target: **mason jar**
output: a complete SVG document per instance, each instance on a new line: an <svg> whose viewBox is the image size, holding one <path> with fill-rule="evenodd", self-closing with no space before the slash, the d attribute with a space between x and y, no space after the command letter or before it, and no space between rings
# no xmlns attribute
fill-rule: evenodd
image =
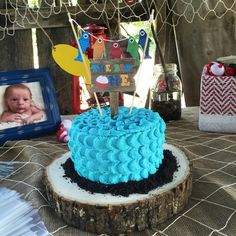
<svg viewBox="0 0 236 236"><path fill-rule="evenodd" d="M179 120L181 117L181 108L182 88L182 84L180 79L177 74L177 65L172 63L173 64L165 64L166 70L164 72L163 65L159 64L154 65L153 78L151 88L151 108L154 112L158 112L162 118L166 121L175 120Z"/></svg>

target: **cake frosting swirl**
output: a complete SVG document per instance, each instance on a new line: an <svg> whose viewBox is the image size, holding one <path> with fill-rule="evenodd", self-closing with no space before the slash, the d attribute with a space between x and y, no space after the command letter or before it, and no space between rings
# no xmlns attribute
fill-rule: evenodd
<svg viewBox="0 0 236 236"><path fill-rule="evenodd" d="M163 157L163 146L165 139L164 133L166 126L159 114L143 108L138 109L134 107L131 114L128 107L119 107L118 115L111 117L109 108L102 109L102 117L97 109L92 109L78 116L73 120L71 128L69 132L70 139L68 144L71 151L71 158L74 164L75 169L79 175L93 181L99 182L105 184L116 184L131 181L129 180L138 181L147 178L156 172L162 161Z"/></svg>

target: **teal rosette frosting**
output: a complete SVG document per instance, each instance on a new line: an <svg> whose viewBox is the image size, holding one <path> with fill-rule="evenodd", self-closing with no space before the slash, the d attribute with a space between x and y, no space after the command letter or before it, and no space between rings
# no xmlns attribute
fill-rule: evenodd
<svg viewBox="0 0 236 236"><path fill-rule="evenodd" d="M73 120L69 135L70 139L68 144L71 151L71 158L74 164L75 169L79 175L91 180L105 184L115 184L132 180L137 181L147 178L150 174L154 174L157 170L162 162L163 158L163 146L165 139L165 130L166 126L159 114L147 109L142 108L140 109L134 108L130 114L130 109L126 107L119 107L119 114L111 118L109 108L102 109L102 117L97 109L92 109L78 116Z"/></svg>

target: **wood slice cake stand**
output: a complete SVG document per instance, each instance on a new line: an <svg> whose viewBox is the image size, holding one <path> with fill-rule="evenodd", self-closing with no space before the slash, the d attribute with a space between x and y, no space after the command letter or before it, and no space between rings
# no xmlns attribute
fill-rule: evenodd
<svg viewBox="0 0 236 236"><path fill-rule="evenodd" d="M114 235L136 231L141 231L147 228L154 228L159 224L181 211L187 203L192 190L192 171L190 163L188 159L184 153L173 145L165 144L164 148L171 151L176 158L179 168L174 174L173 181L151 191L147 194L132 194L128 197L118 196L114 196L110 194L90 193L78 187L78 185L63 177L64 171L62 166L70 156L69 152L58 159L54 160L46 169L43 181L46 187L46 193L50 202L59 216L70 225L78 228L84 231L100 234L104 233Z"/></svg>

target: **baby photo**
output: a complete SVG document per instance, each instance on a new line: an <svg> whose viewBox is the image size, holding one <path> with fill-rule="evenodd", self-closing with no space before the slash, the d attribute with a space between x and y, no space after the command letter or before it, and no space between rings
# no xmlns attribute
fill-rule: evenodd
<svg viewBox="0 0 236 236"><path fill-rule="evenodd" d="M32 82L28 83L23 83L0 86L0 91L1 102L0 111L0 130L13 127L31 124L41 122L46 120L46 115L44 109L44 105L42 93L41 88L39 82Z"/></svg>

